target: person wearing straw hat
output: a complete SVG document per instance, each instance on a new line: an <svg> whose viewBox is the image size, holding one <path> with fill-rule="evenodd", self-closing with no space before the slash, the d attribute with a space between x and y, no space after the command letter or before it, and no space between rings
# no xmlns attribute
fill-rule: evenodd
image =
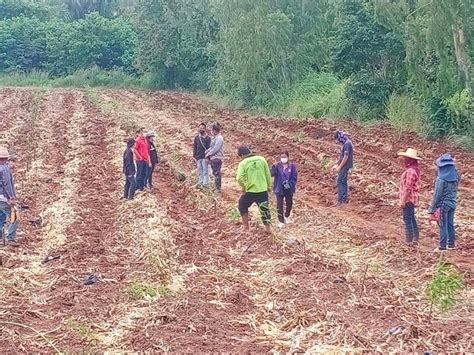
<svg viewBox="0 0 474 355"><path fill-rule="evenodd" d="M440 156L436 161L438 169L437 177L435 183L435 188L431 204L428 210L430 217L435 214L439 208L439 245L436 251L441 251L449 249L455 249L456 245L456 238L454 224L454 216L457 204L457 196L458 186L460 178L455 166L454 160L450 154L447 153Z"/></svg>
<svg viewBox="0 0 474 355"><path fill-rule="evenodd" d="M18 219L11 223L5 236L3 233L5 233L4 228L8 218L11 218L12 214L12 209L15 205L17 199L12 172L8 162L10 155L6 147L0 146L0 233L3 240L4 236L9 242L15 242L16 232L18 225Z"/></svg>
<svg viewBox="0 0 474 355"><path fill-rule="evenodd" d="M410 245L418 243L419 237L419 231L414 209L418 206L419 200L419 195L421 184L421 175L419 165L420 158L416 150L412 148L408 148L405 152L398 153L399 156L403 157L403 161L404 171L401 176L399 190L399 207L402 208L403 214L403 218L405 225L405 229L406 243Z"/></svg>
<svg viewBox="0 0 474 355"><path fill-rule="evenodd" d="M148 186L151 190L153 187L153 173L155 169L155 167L158 162L159 158L158 157L158 153L155 144L155 139L156 135L154 131L150 131L145 134L148 144L150 163L147 170L147 174L145 182L145 186Z"/></svg>

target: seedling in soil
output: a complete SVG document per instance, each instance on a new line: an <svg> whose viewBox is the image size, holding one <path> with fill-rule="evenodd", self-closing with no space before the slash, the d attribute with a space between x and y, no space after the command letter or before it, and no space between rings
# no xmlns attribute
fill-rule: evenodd
<svg viewBox="0 0 474 355"><path fill-rule="evenodd" d="M229 218L233 221L239 221L241 217L239 210L235 207L231 207L228 211L228 214Z"/></svg>
<svg viewBox="0 0 474 355"><path fill-rule="evenodd" d="M303 143L305 141L306 135L304 131L303 130L299 130L301 131L296 132L293 138L293 141L296 143Z"/></svg>
<svg viewBox="0 0 474 355"><path fill-rule="evenodd" d="M129 286L128 291L129 295L134 299L153 298L159 296L165 296L171 293L170 289L164 285L160 285L156 286L139 281L135 281Z"/></svg>
<svg viewBox="0 0 474 355"><path fill-rule="evenodd" d="M457 293L464 287L464 277L454 266L445 262L441 256L436 268L436 273L428 285L427 288L428 297L431 301L430 314L430 320L432 311L433 305L437 306L444 312L455 306Z"/></svg>
<svg viewBox="0 0 474 355"><path fill-rule="evenodd" d="M81 337L86 340L92 345L97 345L100 339L99 335L88 325L82 323L73 318L69 318L66 322L66 328L75 333Z"/></svg>
<svg viewBox="0 0 474 355"><path fill-rule="evenodd" d="M328 173L330 168L330 160L328 156L323 156L321 160L321 171L324 173Z"/></svg>

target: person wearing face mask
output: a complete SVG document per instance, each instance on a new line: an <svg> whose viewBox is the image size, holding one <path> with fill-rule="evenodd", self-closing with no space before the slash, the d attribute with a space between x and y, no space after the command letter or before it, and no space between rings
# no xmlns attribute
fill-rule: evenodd
<svg viewBox="0 0 474 355"><path fill-rule="evenodd" d="M197 165L198 171L198 187L207 187L209 182L209 172L208 163L206 159L206 151L210 148L211 142L211 138L207 135L206 130L206 124L202 122L199 126L198 133L194 138L193 147L193 158Z"/></svg>
<svg viewBox="0 0 474 355"><path fill-rule="evenodd" d="M290 216L293 205L293 196L296 190L297 178L297 169L295 164L289 160L289 155L288 151L283 151L280 156L280 161L272 166L271 171L271 175L274 179L273 184L273 192L275 193L277 201L278 221L278 227L281 228L290 222ZM286 209L284 208L286 203Z"/></svg>

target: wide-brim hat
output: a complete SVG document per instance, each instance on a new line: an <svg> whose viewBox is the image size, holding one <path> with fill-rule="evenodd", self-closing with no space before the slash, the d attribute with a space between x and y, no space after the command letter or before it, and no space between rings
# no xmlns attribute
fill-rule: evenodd
<svg viewBox="0 0 474 355"><path fill-rule="evenodd" d="M423 159L419 157L418 154L417 150L416 150L412 148L408 148L405 152L399 152L398 155L401 156L406 157L417 160L421 160Z"/></svg>
<svg viewBox="0 0 474 355"><path fill-rule="evenodd" d="M11 157L7 148L8 147L0 146L0 158L7 159Z"/></svg>
<svg viewBox="0 0 474 355"><path fill-rule="evenodd" d="M436 160L436 164L439 168L440 167L451 165L455 165L455 163L452 157L449 153L447 153L442 155Z"/></svg>

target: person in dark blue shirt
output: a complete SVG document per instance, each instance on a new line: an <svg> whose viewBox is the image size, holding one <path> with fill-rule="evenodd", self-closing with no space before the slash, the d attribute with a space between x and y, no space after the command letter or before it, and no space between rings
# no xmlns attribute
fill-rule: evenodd
<svg viewBox="0 0 474 355"><path fill-rule="evenodd" d="M349 137L347 133L339 129L336 133L335 137L342 146L341 151L338 162L333 168L338 174L336 182L337 186L338 196L338 205L340 205L348 203L348 176L349 172L353 167L353 157L354 151L352 142Z"/></svg>

